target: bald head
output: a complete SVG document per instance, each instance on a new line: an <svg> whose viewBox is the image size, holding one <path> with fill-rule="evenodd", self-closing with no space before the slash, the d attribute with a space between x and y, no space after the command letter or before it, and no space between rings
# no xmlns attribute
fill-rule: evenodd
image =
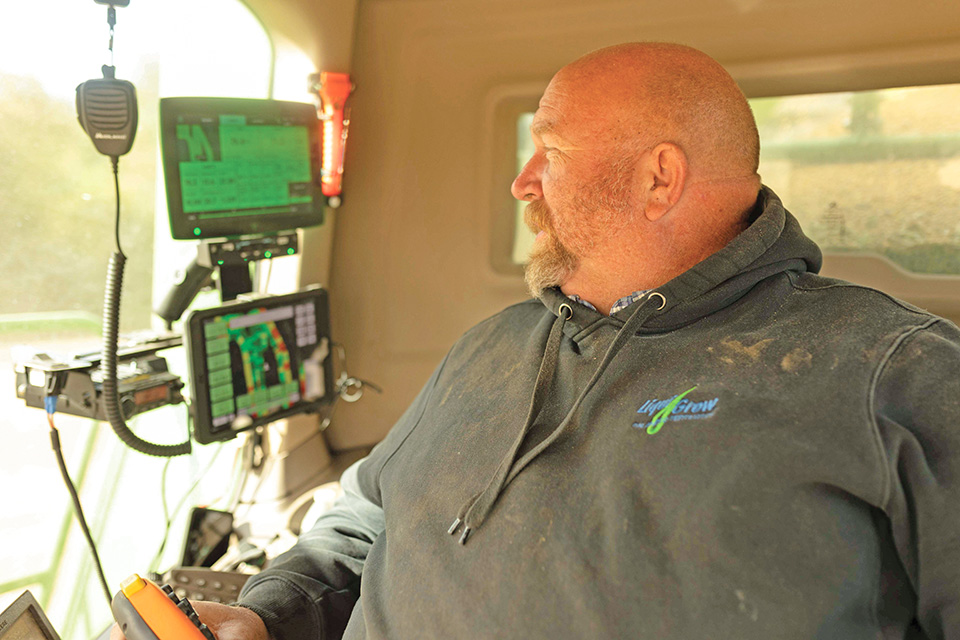
<svg viewBox="0 0 960 640"><path fill-rule="evenodd" d="M759 158L759 140L755 121L745 97L729 73L709 56L695 49L681 45L661 43L628 43L600 49L581 58L561 70L553 80L560 90L570 90L586 96L602 96L603 106L613 117L606 121L607 131L615 138L610 142L642 149L651 147L661 142L670 142L679 146L687 156L693 180L743 177L757 173Z"/></svg>
<svg viewBox="0 0 960 640"><path fill-rule="evenodd" d="M565 293L576 294L603 310L629 292L657 287L723 247L745 228L759 191L757 129L747 101L729 74L706 54L682 45L636 42L597 50L561 69L546 88L530 127L535 151L512 185L514 196L529 203L524 220L537 235L525 274L532 293L559 284ZM650 251L667 246L670 251Z"/></svg>

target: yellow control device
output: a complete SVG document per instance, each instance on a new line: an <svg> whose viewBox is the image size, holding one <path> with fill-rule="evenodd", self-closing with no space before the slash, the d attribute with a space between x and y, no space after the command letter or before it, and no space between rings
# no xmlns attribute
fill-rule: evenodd
<svg viewBox="0 0 960 640"><path fill-rule="evenodd" d="M167 584L161 587L134 574L121 584L121 588L112 601L113 614L127 640L216 640L215 636L199 619L189 601L179 598Z"/></svg>

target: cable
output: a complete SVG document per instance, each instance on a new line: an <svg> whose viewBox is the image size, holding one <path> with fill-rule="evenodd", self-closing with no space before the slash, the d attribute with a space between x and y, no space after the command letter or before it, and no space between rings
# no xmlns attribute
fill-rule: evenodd
<svg viewBox="0 0 960 640"><path fill-rule="evenodd" d="M205 467L198 475L176 505L172 512L168 512L166 497L166 476L172 457L167 460L162 471L161 482L161 498L164 512L165 524L164 535L160 546L149 566L150 572L157 572L168 541L170 530L173 522L188 499L200 482L212 468L219 454L223 448L222 442Z"/></svg>
<svg viewBox="0 0 960 640"><path fill-rule="evenodd" d="M165 463L161 475L161 484L160 488L162 505L165 524L164 534L160 545L153 559L148 567L148 571L152 573L157 573L161 559L167 543L172 522L172 518L168 509L166 491L166 481L168 469L173 459L171 456Z"/></svg>
<svg viewBox="0 0 960 640"><path fill-rule="evenodd" d="M339 362L338 367L340 374L335 384L335 394L331 402L323 413L323 417L320 422L319 431L325 431L330 424L338 403L341 399L349 403L357 402L363 395L365 386L379 394L383 393L382 388L370 381L351 376L347 372L345 349L340 343L331 343L338 356Z"/></svg>
<svg viewBox="0 0 960 640"><path fill-rule="evenodd" d="M77 491L68 473L62 451L58 430L55 426L53 416L56 410L57 396L46 396L45 402L50 430L51 445L55 453L60 471L71 497L75 515L90 549L101 585L108 604L108 609L112 604L112 597L103 570L98 552L85 518Z"/></svg>
<svg viewBox="0 0 960 640"><path fill-rule="evenodd" d="M264 452L262 461L258 470L258 480L251 493L249 502L244 500L242 494L237 496L237 501L234 510L238 510L240 505L247 506L243 516L244 518L249 519L250 512L257 503L257 497L267 478L271 472L276 461L275 456L267 456ZM253 469L254 465L252 463L250 468L247 472L247 477Z"/></svg>
<svg viewBox="0 0 960 640"><path fill-rule="evenodd" d="M119 254L125 258L121 248L119 231L120 225L120 196L118 172L118 164L119 158L116 156L111 156L111 160L114 177L115 187L115 201L116 205L115 220L115 233L116 249Z"/></svg>
<svg viewBox="0 0 960 640"><path fill-rule="evenodd" d="M137 451L152 456L169 457L187 454L191 452L191 443L189 433L186 441L173 445L160 445L141 439L131 431L127 425L120 405L117 376L117 349L119 333L119 311L123 274L126 257L120 248L119 233L120 199L119 195L118 160L117 156L110 156L114 172L116 192L116 237L117 249L112 255L108 266L103 313L103 336L101 362L101 370L103 375L102 390L105 413L109 423L116 434L125 444Z"/></svg>
<svg viewBox="0 0 960 640"><path fill-rule="evenodd" d="M108 10L109 39L108 47L110 55L110 65L114 66L114 43L116 19L116 13L114 5L109 5Z"/></svg>
<svg viewBox="0 0 960 640"><path fill-rule="evenodd" d="M166 486L166 479L168 470L173 458L167 458L164 465L161 475L161 484L160 488L161 496L161 502L163 510L164 520L169 523L170 517L169 510L167 505Z"/></svg>
<svg viewBox="0 0 960 640"><path fill-rule="evenodd" d="M256 452L252 437L247 433L244 442L238 453L238 458L240 462L239 483L226 506L226 510L230 512L235 512L240 504L249 476L255 465Z"/></svg>

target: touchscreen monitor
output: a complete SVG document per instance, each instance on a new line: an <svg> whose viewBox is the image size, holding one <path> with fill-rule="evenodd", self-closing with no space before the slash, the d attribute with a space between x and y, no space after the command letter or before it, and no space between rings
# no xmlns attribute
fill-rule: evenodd
<svg viewBox="0 0 960 640"><path fill-rule="evenodd" d="M327 293L319 287L297 293L229 304L191 313L185 321L185 343L188 355L189 379L195 439L202 444L232 438L238 432L300 413L315 411L333 399L334 392Z"/></svg>
<svg viewBox="0 0 960 640"><path fill-rule="evenodd" d="M325 200L320 189L320 148L319 123L314 105L304 103L259 99L178 97L160 99L161 149L168 209L172 236L176 239L204 239L266 234L322 224Z"/></svg>

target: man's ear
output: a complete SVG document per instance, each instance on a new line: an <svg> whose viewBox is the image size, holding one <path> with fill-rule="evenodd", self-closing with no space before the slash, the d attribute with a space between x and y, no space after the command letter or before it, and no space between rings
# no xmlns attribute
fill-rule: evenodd
<svg viewBox="0 0 960 640"><path fill-rule="evenodd" d="M664 142L657 145L649 151L642 164L645 171L644 182L646 189L644 196L644 204L645 216L651 221L656 221L663 217L679 200L684 190L688 167L687 156L678 145Z"/></svg>

